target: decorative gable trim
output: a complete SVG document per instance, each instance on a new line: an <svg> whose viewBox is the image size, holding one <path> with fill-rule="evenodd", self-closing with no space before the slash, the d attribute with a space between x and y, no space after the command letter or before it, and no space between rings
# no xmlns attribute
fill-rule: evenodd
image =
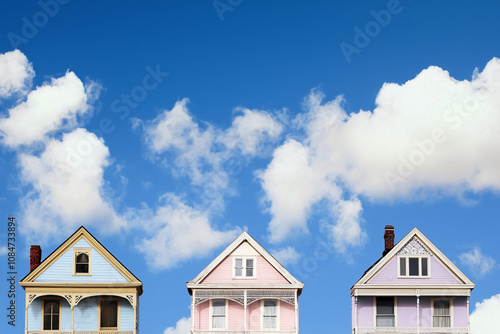
<svg viewBox="0 0 500 334"><path fill-rule="evenodd" d="M142 294L142 282L134 275L112 254L89 232L82 226L78 230L57 248L32 271L19 282L21 286L31 286L34 284L34 280L39 276L65 253L73 247L79 240L84 239L105 259L122 275L131 283L136 286L139 285L139 295Z"/></svg>
<svg viewBox="0 0 500 334"><path fill-rule="evenodd" d="M429 255L431 254L419 240L414 236L413 236L409 242L396 254L399 255Z"/></svg>
<svg viewBox="0 0 500 334"><path fill-rule="evenodd" d="M186 283L189 291L191 294L191 289L201 285L203 280L225 259L233 253L240 245L246 241L259 254L291 284L290 288L295 288L302 289L304 284L293 277L284 267L253 238L245 231L244 231L221 253L194 279Z"/></svg>
<svg viewBox="0 0 500 334"><path fill-rule="evenodd" d="M398 244L394 246L392 250L384 256L369 269L355 284L351 289L351 294L353 294L355 289L361 288L362 286L368 287L366 284L386 265L395 257L400 254L404 254L423 253L427 252L434 257L460 282L458 285L462 285L464 288L473 289L475 285L463 273L430 241L415 227L412 231L405 236ZM369 286L373 289L373 285Z"/></svg>

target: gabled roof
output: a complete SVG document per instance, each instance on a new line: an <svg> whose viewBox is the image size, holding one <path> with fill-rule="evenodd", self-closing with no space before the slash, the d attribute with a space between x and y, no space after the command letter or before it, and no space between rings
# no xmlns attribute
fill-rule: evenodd
<svg viewBox="0 0 500 334"><path fill-rule="evenodd" d="M62 255L80 240L84 239L126 279L132 284L135 285L139 288L139 295L142 294L142 282L131 272L110 252L84 227L82 226L48 256L34 269L23 278L19 283L22 287L32 285L37 277L38 277L47 269Z"/></svg>
<svg viewBox="0 0 500 334"><path fill-rule="evenodd" d="M457 280L464 288L474 289L474 285L455 265L452 261L451 261L421 232L416 227L400 241L384 256L383 256L376 261L351 288L351 294L354 288L361 288L369 283L371 279L375 277L380 271L383 268L415 237Z"/></svg>
<svg viewBox="0 0 500 334"><path fill-rule="evenodd" d="M203 281L216 267L243 243L247 242L290 283L290 288L295 288L299 289L299 295L304 285L304 284L296 279L269 253L253 238L245 231L244 231L222 252L194 279L186 283L189 292Z"/></svg>

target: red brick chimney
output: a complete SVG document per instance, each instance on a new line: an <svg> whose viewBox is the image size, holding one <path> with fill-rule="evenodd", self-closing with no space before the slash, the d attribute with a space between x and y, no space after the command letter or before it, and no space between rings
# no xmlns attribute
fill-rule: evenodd
<svg viewBox="0 0 500 334"><path fill-rule="evenodd" d="M383 256L385 256L394 246L394 236L395 238L394 227L391 225L386 225L385 228L384 238L385 244L385 248L383 252Z"/></svg>
<svg viewBox="0 0 500 334"><path fill-rule="evenodd" d="M34 270L34 269L38 267L41 261L41 257L42 253L41 247L38 245L32 245L30 251L30 272Z"/></svg>

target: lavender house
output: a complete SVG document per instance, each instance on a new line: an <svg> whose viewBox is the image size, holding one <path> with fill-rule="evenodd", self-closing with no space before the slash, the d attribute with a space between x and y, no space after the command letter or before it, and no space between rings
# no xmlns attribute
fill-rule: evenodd
<svg viewBox="0 0 500 334"><path fill-rule="evenodd" d="M469 297L474 285L453 263L416 228L403 238L398 244L394 247L394 227L389 225L385 227L385 249L381 258L371 266L351 288L352 310L352 328L354 334L377 333L417 333L422 334L449 333L470 334L469 317Z"/></svg>

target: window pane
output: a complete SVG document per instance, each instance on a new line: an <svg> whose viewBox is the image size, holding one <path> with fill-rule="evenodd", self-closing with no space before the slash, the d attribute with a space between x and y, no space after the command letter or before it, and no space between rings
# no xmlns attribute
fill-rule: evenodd
<svg viewBox="0 0 500 334"><path fill-rule="evenodd" d="M58 330L59 328L59 313L60 301L55 299L51 300L46 300L44 301L43 320L43 326L44 330Z"/></svg>
<svg viewBox="0 0 500 334"><path fill-rule="evenodd" d="M212 303L212 328L225 328L225 307L226 301L224 300L213 300Z"/></svg>
<svg viewBox="0 0 500 334"><path fill-rule="evenodd" d="M246 262L246 276L249 277L253 277L254 266L254 262L253 259L247 259Z"/></svg>
<svg viewBox="0 0 500 334"><path fill-rule="evenodd" d="M89 259L88 255L85 253L81 253L76 256L75 272L78 273L88 273L89 271L88 269Z"/></svg>
<svg viewBox="0 0 500 334"><path fill-rule="evenodd" d="M392 297L377 297L376 300L377 311L377 315L394 315L394 298Z"/></svg>
<svg viewBox="0 0 500 334"><path fill-rule="evenodd" d="M263 323L264 328L269 329L273 329L277 328L277 302L274 300L265 300L264 302Z"/></svg>
<svg viewBox="0 0 500 334"><path fill-rule="evenodd" d="M395 325L395 323L394 316L377 316L377 327L394 327Z"/></svg>
<svg viewBox="0 0 500 334"><path fill-rule="evenodd" d="M118 301L114 300L102 300L101 303L101 325L100 323L101 328L111 327L112 328L116 328L117 326L117 315Z"/></svg>
<svg viewBox="0 0 500 334"><path fill-rule="evenodd" d="M400 258L400 276L406 276L406 258Z"/></svg>
<svg viewBox="0 0 500 334"><path fill-rule="evenodd" d="M243 271L243 259L235 259L235 276L238 277L242 277Z"/></svg>
<svg viewBox="0 0 500 334"><path fill-rule="evenodd" d="M434 315L450 315L450 304L449 300L435 300L434 303Z"/></svg>
<svg viewBox="0 0 500 334"><path fill-rule="evenodd" d="M419 258L409 258L409 275L412 276L418 276L419 274Z"/></svg>
<svg viewBox="0 0 500 334"><path fill-rule="evenodd" d="M426 258L421 258L422 270L422 276L428 276L428 259Z"/></svg>
<svg viewBox="0 0 500 334"><path fill-rule="evenodd" d="M243 264L242 259L235 259L235 267L240 268L244 267L243 266Z"/></svg>

